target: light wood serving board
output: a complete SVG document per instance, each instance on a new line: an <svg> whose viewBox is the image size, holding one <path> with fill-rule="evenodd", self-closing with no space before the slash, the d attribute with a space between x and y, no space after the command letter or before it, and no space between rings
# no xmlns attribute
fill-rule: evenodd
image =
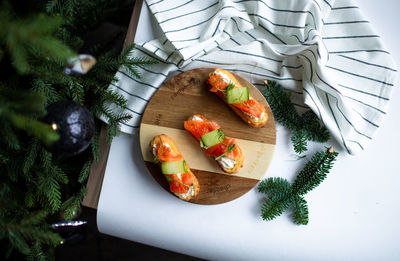
<svg viewBox="0 0 400 261"><path fill-rule="evenodd" d="M264 127L258 128L250 127L245 123L215 94L208 91L207 83L208 75L215 69L209 68L200 68L181 73L164 83L150 100L143 114L140 130L140 145L144 160L150 172L154 178L163 188L169 192L169 186L159 167L153 163L153 158L148 144L155 135L166 134L175 140L179 150L193 172L199 180L200 188L199 194L189 202L201 204L216 204L230 201L241 196L250 190L263 178L269 166L274 152L276 141L276 131L274 118L267 102L259 90L240 76L234 75L242 85L249 87L250 94L265 106L268 114L268 122ZM226 174L219 167L215 160L205 155L205 150L201 148L198 142L184 129L183 123L192 114L202 114L208 119L219 123L224 133L228 136L236 138L245 155L244 166L237 174Z"/></svg>

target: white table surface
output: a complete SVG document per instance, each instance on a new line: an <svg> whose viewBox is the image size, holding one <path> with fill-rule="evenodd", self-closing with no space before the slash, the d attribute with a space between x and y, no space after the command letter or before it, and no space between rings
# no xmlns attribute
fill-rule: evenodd
<svg viewBox="0 0 400 261"><path fill-rule="evenodd" d="M398 245L400 241L400 209L399 198L400 178L399 165L400 93L396 84L389 112L374 139L364 152L355 156L351 156L342 151L333 169L326 180L306 197L309 207L309 224L305 226L295 226L288 212L270 222L263 221L260 216L260 208L264 197L254 188L240 198L224 204L208 206L192 204L179 200L161 188L149 173L142 161L137 135L124 134L114 139L111 148L98 207L97 221L100 232L158 247L210 260L400 260L400 249ZM400 24L400 0L358 0L356 3L381 37L398 65L400 65L400 39L398 31ZM303 167L305 161L293 161L293 153L288 131L277 125L277 143L275 155L266 176L279 176L293 181L299 169ZM159 32L144 3L135 42L153 39ZM321 145L312 145L309 153L321 149ZM336 142L331 142L337 148Z"/></svg>

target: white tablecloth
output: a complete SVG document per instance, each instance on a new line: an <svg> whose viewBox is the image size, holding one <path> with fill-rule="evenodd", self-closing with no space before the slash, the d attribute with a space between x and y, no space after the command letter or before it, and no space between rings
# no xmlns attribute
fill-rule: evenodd
<svg viewBox="0 0 400 261"><path fill-rule="evenodd" d="M306 196L309 205L310 221L307 226L295 226L287 213L270 222L261 221L260 208L263 196L254 189L238 199L225 204L210 206L196 205L179 200L162 189L145 168L140 153L137 136L124 134L114 140L111 149L98 207L97 221L100 232L194 256L214 260L399 260L400 225L398 221L400 214L399 194L400 180L398 162L398 150L400 143L398 136L400 125L400 92L395 88L391 106L387 116L367 150L355 156L348 156L343 150L327 179L317 188ZM396 31L400 22L400 2L393 0L376 1L370 0L356 1L380 35L397 63L400 64L400 38ZM278 125L276 153L266 176L278 176L292 180L305 161L293 161L289 133ZM154 24L150 23L146 7L143 9L136 40L148 40L154 38ZM317 145L310 149L310 154L321 146Z"/></svg>

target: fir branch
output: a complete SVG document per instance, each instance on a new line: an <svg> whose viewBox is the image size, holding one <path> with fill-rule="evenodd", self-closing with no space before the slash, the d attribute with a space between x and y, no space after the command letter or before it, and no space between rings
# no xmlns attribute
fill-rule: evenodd
<svg viewBox="0 0 400 261"><path fill-rule="evenodd" d="M62 0L51 0L36 3L28 16L24 16L26 12L17 9L19 5L5 0L0 5L0 23L4 30L0 30L0 60L3 78L0 84L0 158L0 171L4 174L0 183L0 223L10 226L0 226L0 235L11 243L8 250L17 249L28 255L28 259L39 260L51 254L57 241L46 240L57 234L50 234L45 219L41 219L44 215L32 211L37 210L52 214L64 209L69 217L80 207L85 193L84 183L87 179L92 162L99 159L99 139L100 123L96 122L96 135L92 143L92 153L84 153L72 159L61 159L46 151L41 145L43 136L49 133L48 125L44 126L37 120L46 115L46 106L60 100L72 99L86 106L94 114L110 121L107 133L108 143L119 133L119 127L121 123L130 119L130 115L124 112L127 106L127 101L123 95L108 89L110 83L118 81L114 74L121 68L133 77L140 77L138 68L155 63L140 57L133 57L133 45L121 53L119 49L109 50L108 45L100 44L89 53L97 58L97 63L88 74L80 76L71 76L64 73L65 61L83 46L83 38L103 20L111 8L123 6L121 0L70 1ZM19 224L16 220L24 220L24 225Z"/></svg>
<svg viewBox="0 0 400 261"><path fill-rule="evenodd" d="M77 195L74 196L65 201L61 207L61 208L64 212L64 217L66 220L73 219L76 215L78 212L84 197L86 195L87 191L85 185L82 185L80 190Z"/></svg>
<svg viewBox="0 0 400 261"><path fill-rule="evenodd" d="M284 193L285 194L289 192L291 192L291 186L289 182L285 179L278 177L272 177L262 180L258 186L258 191L265 194L270 195L275 195L280 193Z"/></svg>
<svg viewBox="0 0 400 261"><path fill-rule="evenodd" d="M31 67L28 61L31 55L34 55L33 50L37 49L49 56L65 61L68 58L74 54L69 47L64 44L52 35L63 23L62 19L59 17L50 17L43 14L34 15L28 18L20 19L16 19L6 10L10 10L4 4L0 6L0 23L4 29L0 31L0 44L6 46L15 67L21 74L28 73Z"/></svg>
<svg viewBox="0 0 400 261"><path fill-rule="evenodd" d="M59 139L58 133L53 130L50 125L37 121L37 120L13 113L9 111L6 116L9 121L17 128L22 129L29 135L35 136L42 141L45 145L50 145Z"/></svg>
<svg viewBox="0 0 400 261"><path fill-rule="evenodd" d="M338 153L334 152L333 148L329 148L324 151L317 152L306 165L302 171L298 175L292 185L285 179L281 178L269 178L259 183L258 191L267 195L261 209L261 215L263 219L268 221L273 219L280 215L289 208L293 210L292 217L295 224L304 225L308 224L308 208L307 203L303 197L307 193L319 185L326 177L333 165Z"/></svg>
<svg viewBox="0 0 400 261"><path fill-rule="evenodd" d="M51 168L52 162L52 158L53 158L52 154L43 148L41 148L40 155L40 159L44 170L47 170Z"/></svg>
<svg viewBox="0 0 400 261"><path fill-rule="evenodd" d="M37 241L35 241L31 248L31 252L30 253L27 257L27 260L30 261L44 261L48 260L46 254L43 250L40 243Z"/></svg>
<svg viewBox="0 0 400 261"><path fill-rule="evenodd" d="M67 175L66 174L63 170L63 169L57 166L53 163L52 166L49 171L52 171L54 176L55 176L58 182L62 184L68 184L69 180Z"/></svg>
<svg viewBox="0 0 400 261"><path fill-rule="evenodd" d="M123 95L112 90L108 90L104 92L103 92L102 96L103 95L105 99L112 101L112 103L119 106L120 107L125 109L127 107L126 100Z"/></svg>
<svg viewBox="0 0 400 261"><path fill-rule="evenodd" d="M13 157L9 159L8 163L6 167L7 169L8 177L11 181L16 182L18 181L19 176L23 173L22 171L22 167L20 164L21 160L17 155L13 155Z"/></svg>
<svg viewBox="0 0 400 261"><path fill-rule="evenodd" d="M30 248L25 239L18 233L14 231L8 231L8 238L13 246L14 246L22 253L26 255L28 255L30 252ZM0 225L1 227L1 223Z"/></svg>
<svg viewBox="0 0 400 261"><path fill-rule="evenodd" d="M11 235L21 241L17 243L27 242L24 240L26 239L34 239L45 244L55 246L59 245L62 241L61 237L57 234L53 232L48 229L41 229L37 227L33 226L27 226L19 224L8 224L6 227L7 231L8 229L9 236Z"/></svg>
<svg viewBox="0 0 400 261"><path fill-rule="evenodd" d="M22 170L24 174L27 174L30 170L31 168L34 164L38 154L39 150L39 144L37 139L33 138L30 143L28 150L25 157L26 160L23 163Z"/></svg>
<svg viewBox="0 0 400 261"><path fill-rule="evenodd" d="M321 125L320 125L318 116L310 110L302 114L302 119L303 127L306 131L305 130L306 139L322 143L322 142L326 142L329 140L330 136L329 132L325 126Z"/></svg>
<svg viewBox="0 0 400 261"><path fill-rule="evenodd" d="M96 128L95 132L91 145L92 152L93 158L95 162L98 162L100 153L100 127Z"/></svg>
<svg viewBox="0 0 400 261"><path fill-rule="evenodd" d="M12 88L7 88L3 86L0 90L0 103L1 107L0 115L5 115L9 111L26 116L39 117L44 116L46 112L44 109L45 99L42 95L24 90L16 90Z"/></svg>
<svg viewBox="0 0 400 261"><path fill-rule="evenodd" d="M303 169L298 175L296 179L292 185L293 193L300 195L303 195L314 189L316 187L324 180L332 167L335 160L338 154L337 152L334 152L333 148L328 148L325 152L321 151L316 153L306 165Z"/></svg>
<svg viewBox="0 0 400 261"><path fill-rule="evenodd" d="M30 225L28 224L34 225L38 224L44 221L48 213L46 211L40 210L42 211L37 211L30 214L26 217L21 220L21 225Z"/></svg>
<svg viewBox="0 0 400 261"><path fill-rule="evenodd" d="M25 217L21 221L17 222L15 218L9 219L0 219L0 229L2 237L7 237L13 246L26 255L31 254L31 245L33 241L36 244L54 246L58 245L62 241L61 237L57 234L51 231L45 223L45 218L48 214L44 211L38 211L30 214Z"/></svg>
<svg viewBox="0 0 400 261"><path fill-rule="evenodd" d="M68 183L68 179L64 172L58 167L53 163L52 154L48 152L42 147L41 155L41 159L43 168L37 176L36 187L38 189L38 193L36 193L38 199L43 206L48 207L50 212L53 213L59 209L61 205L61 187L60 183L64 184Z"/></svg>
<svg viewBox="0 0 400 261"><path fill-rule="evenodd" d="M138 57L132 57L131 54L135 47L135 43L127 47L116 59L113 50L105 53L99 57L93 72L98 73L102 71L116 71L120 69L120 68L124 68L129 75L135 78L140 78L141 76L137 68L139 66L146 66L151 65L157 63L155 60L151 60L146 58Z"/></svg>
<svg viewBox="0 0 400 261"><path fill-rule="evenodd" d="M44 144L49 145L58 140L59 136L49 125L36 120L36 117L44 116L45 112L44 107L44 100L42 96L34 93L23 91L15 91L15 90L0 88L0 120L3 119L8 122L4 124L6 129L10 127L8 123L11 123L15 128L24 130L28 134L36 137L41 140ZM9 144L18 144L17 139L14 134L13 136L14 131L8 129L8 136L11 140Z"/></svg>
<svg viewBox="0 0 400 261"><path fill-rule="evenodd" d="M14 128L12 128L10 121L6 121L0 117L0 134L2 138L0 141L2 143L10 150L15 151L19 151L21 147L19 139L15 132Z"/></svg>
<svg viewBox="0 0 400 261"><path fill-rule="evenodd" d="M263 90L263 94L267 100L270 106L274 116L277 121L292 132L291 140L293 144L294 151L299 155L306 151L307 151L307 141L325 142L329 140L329 132L326 127L320 124L320 120L314 112L310 110L304 113L300 116L297 112L287 92L282 87L282 86L273 81L265 82L265 87Z"/></svg>
<svg viewBox="0 0 400 261"><path fill-rule="evenodd" d="M71 99L76 102L80 104L84 104L85 96L85 89L83 85L77 80L76 80L73 78L68 78L69 80L67 85L68 85L70 96Z"/></svg>
<svg viewBox="0 0 400 261"><path fill-rule="evenodd" d="M60 95L54 87L50 83L46 83L41 79L37 78L32 81L32 91L37 93L45 97L45 100L43 106L44 107L48 105L57 101L61 100L61 96Z"/></svg>
<svg viewBox="0 0 400 261"><path fill-rule="evenodd" d="M292 204L293 204L292 211L293 209L292 218L295 224L300 225L307 225L309 220L308 217L308 206L306 201L303 197L299 196L294 196Z"/></svg>
<svg viewBox="0 0 400 261"><path fill-rule="evenodd" d="M263 90L263 94L267 100L270 106L274 116L276 120L280 123L285 127L292 131L297 131L302 124L301 119L298 114L293 104L290 99L290 97L286 91L282 87L282 86L273 81L269 81L265 83L265 87Z"/></svg>
<svg viewBox="0 0 400 261"><path fill-rule="evenodd" d="M66 1L62 0L49 0L45 5L45 9L47 13L51 14L55 14L55 13L62 16L72 16L76 13L75 9L79 2L75 0L70 0Z"/></svg>
<svg viewBox="0 0 400 261"><path fill-rule="evenodd" d="M113 137L118 136L120 132L118 123L114 122L109 122L109 124L107 126L106 137L107 143L111 144Z"/></svg>
<svg viewBox="0 0 400 261"><path fill-rule="evenodd" d="M80 183L84 183L88 177L89 175L92 164L92 160L91 159L87 161L84 166L83 166L78 178L78 182Z"/></svg>
<svg viewBox="0 0 400 261"><path fill-rule="evenodd" d="M53 173L46 173L48 174L38 176L37 188L39 189L39 198L41 202L41 203L44 207L48 207L51 212L51 213L55 213L56 211L60 209L61 203L61 188L59 183L56 177L51 174Z"/></svg>
<svg viewBox="0 0 400 261"><path fill-rule="evenodd" d="M292 137L291 135L291 140L293 144L294 151L299 155L307 151L307 138L305 132L306 131L300 130L296 131L294 131Z"/></svg>
<svg viewBox="0 0 400 261"><path fill-rule="evenodd" d="M24 202L25 200L25 205L29 208L35 207L34 206L38 199L37 199L36 195L36 191L32 188L31 188L26 192ZM36 182L32 182L31 185L34 185L35 183Z"/></svg>
<svg viewBox="0 0 400 261"><path fill-rule="evenodd" d="M290 198L290 194L277 194L266 199L263 204L261 209L262 215L263 220L269 221L279 216L285 211L286 211L289 206L290 201L289 196Z"/></svg>

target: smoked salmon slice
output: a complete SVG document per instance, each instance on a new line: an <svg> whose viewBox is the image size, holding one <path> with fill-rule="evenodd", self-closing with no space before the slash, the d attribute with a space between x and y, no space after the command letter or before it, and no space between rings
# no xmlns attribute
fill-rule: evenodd
<svg viewBox="0 0 400 261"><path fill-rule="evenodd" d="M154 161L160 165L163 174L169 183L170 191L181 199L185 200L189 200L194 197L199 193L200 186L196 177L191 171L184 160L182 156L179 152L173 140L165 134L160 134L162 135L155 136L150 143L150 148L152 152L154 157ZM163 168L165 163L172 163L173 166Z"/></svg>
<svg viewBox="0 0 400 261"><path fill-rule="evenodd" d="M190 132L199 142L200 140L202 135L218 129L220 128L219 124L213 121L212 121L211 121L189 120L191 121L185 121L184 124L184 128Z"/></svg>
<svg viewBox="0 0 400 261"><path fill-rule="evenodd" d="M255 127L261 127L265 125L268 119L268 115L264 105L260 103L249 94L249 88L242 86L242 85L231 72L221 69L215 69L209 76L208 80L209 90L212 92L217 94L219 98L223 100L236 114L244 120L246 124ZM233 91L232 90L241 88L241 90Z"/></svg>
<svg viewBox="0 0 400 261"><path fill-rule="evenodd" d="M214 158L223 171L230 173L238 172L241 167L243 166L244 158L242 151L237 142L234 138L228 137L220 130L220 126L217 122L208 120L203 116L199 114L196 114L189 117L187 121L184 122L184 128L191 133L191 134L196 140L200 142L200 146L206 149L206 155Z"/></svg>

